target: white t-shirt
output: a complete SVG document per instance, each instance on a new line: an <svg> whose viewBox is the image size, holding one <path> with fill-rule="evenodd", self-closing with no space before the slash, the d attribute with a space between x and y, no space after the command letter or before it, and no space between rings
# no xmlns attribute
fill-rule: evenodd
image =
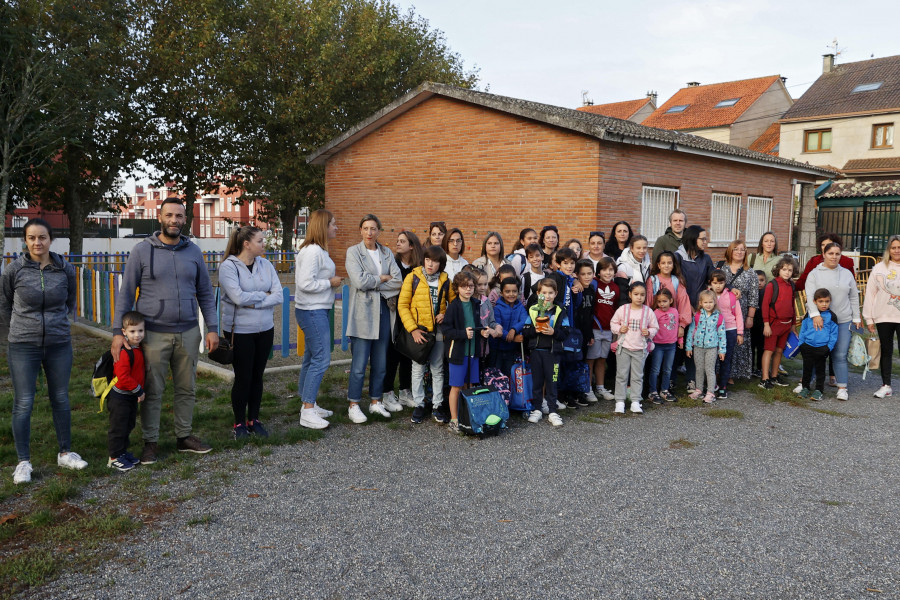
<svg viewBox="0 0 900 600"><path fill-rule="evenodd" d="M382 264L380 252L376 246L376 250L372 250L366 249L370 256L375 266L376 275L380 277L382 274Z"/></svg>

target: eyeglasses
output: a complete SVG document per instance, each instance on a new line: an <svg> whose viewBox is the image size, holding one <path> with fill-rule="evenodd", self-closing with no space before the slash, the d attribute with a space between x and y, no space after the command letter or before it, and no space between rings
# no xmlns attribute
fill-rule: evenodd
<svg viewBox="0 0 900 600"><path fill-rule="evenodd" d="M448 244L460 244L462 243L462 239L458 238L451 238L448 242Z"/></svg>
<svg viewBox="0 0 900 600"><path fill-rule="evenodd" d="M708 242L708 237L698 237L698 241L707 242Z"/></svg>
<svg viewBox="0 0 900 600"><path fill-rule="evenodd" d="M457 287L460 289L474 289L475 287L475 285L471 283L468 284L460 285Z"/></svg>

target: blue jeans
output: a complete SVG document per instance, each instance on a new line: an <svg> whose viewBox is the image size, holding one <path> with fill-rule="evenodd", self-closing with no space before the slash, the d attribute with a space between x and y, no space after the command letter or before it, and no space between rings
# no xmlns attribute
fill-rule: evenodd
<svg viewBox="0 0 900 600"><path fill-rule="evenodd" d="M718 387L721 389L727 389L728 381L731 377L737 339L737 329L725 330L726 338L726 351L724 361L719 361L719 380Z"/></svg>
<svg viewBox="0 0 900 600"><path fill-rule="evenodd" d="M673 342L668 344L656 344L655 348L650 357L650 366L648 391L652 393L662 390L668 390L670 385L672 367L675 356L677 344ZM657 385L660 373L662 373L662 381L658 388Z"/></svg>
<svg viewBox="0 0 900 600"><path fill-rule="evenodd" d="M36 380L42 366L45 373L53 420L60 453L69 452L71 444L71 416L68 391L71 370L73 363L73 352L71 342L61 344L41 346L24 343L10 343L7 357L14 390L14 396L12 416L12 429L17 453L19 461L30 461L30 422L36 391Z"/></svg>
<svg viewBox="0 0 900 600"><path fill-rule="evenodd" d="M391 335L390 318L390 311L385 300L382 298L380 312L379 339L366 339L350 336L352 357L348 388L348 398L350 402L359 402L361 398L366 368L371 358L371 366L369 378L369 395L372 400L380 400L383 392L388 350Z"/></svg>
<svg viewBox="0 0 900 600"><path fill-rule="evenodd" d="M304 403L315 404L320 386L331 360L329 345L331 338L328 310L322 309L306 310L295 308L295 317L298 324L304 333L305 347L298 383L298 393Z"/></svg>
<svg viewBox="0 0 900 600"><path fill-rule="evenodd" d="M851 322L838 323L838 337L835 345L831 353L831 358L835 373L836 382L839 387L847 387L849 374L848 361L848 354L851 337L850 327Z"/></svg>

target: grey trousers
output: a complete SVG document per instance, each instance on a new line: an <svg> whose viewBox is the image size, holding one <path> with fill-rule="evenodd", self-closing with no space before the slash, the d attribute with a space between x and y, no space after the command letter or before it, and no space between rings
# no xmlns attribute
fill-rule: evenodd
<svg viewBox="0 0 900 600"><path fill-rule="evenodd" d="M630 398L632 402L640 402L643 385L644 367L646 352L642 350L635 351L622 347L621 351L616 353L616 360L617 368L615 390L615 402L626 401L626 392L628 388L628 380L630 373L631 389Z"/></svg>
<svg viewBox="0 0 900 600"><path fill-rule="evenodd" d="M182 333L166 333L147 331L142 347L147 368L145 400L140 404L141 423L144 442L157 442L159 438L160 421L162 398L169 370L171 368L174 388L173 409L174 434L178 438L184 438L192 434L192 421L195 399L196 370L201 339L200 327L197 326Z"/></svg>
<svg viewBox="0 0 900 600"><path fill-rule="evenodd" d="M696 377L695 388L702 391L706 385L708 387L707 392L713 392L716 384L715 368L718 357L718 347L707 348L695 347L693 349L693 358L696 369Z"/></svg>

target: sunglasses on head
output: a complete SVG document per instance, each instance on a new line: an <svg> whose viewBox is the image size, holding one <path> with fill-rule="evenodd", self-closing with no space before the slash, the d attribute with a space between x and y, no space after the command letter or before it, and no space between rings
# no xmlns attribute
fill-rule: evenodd
<svg viewBox="0 0 900 600"><path fill-rule="evenodd" d="M598 236L602 238L605 238L603 232L599 231L591 231L589 234L589 238L591 237Z"/></svg>
<svg viewBox="0 0 900 600"><path fill-rule="evenodd" d="M436 227L446 227L445 222L432 222L429 227L430 229Z"/></svg>

